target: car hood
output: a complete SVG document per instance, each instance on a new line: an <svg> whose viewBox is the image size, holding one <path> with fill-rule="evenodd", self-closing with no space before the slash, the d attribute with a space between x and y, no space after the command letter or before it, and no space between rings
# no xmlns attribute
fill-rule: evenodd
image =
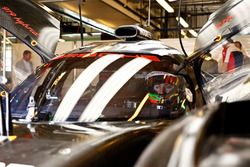
<svg viewBox="0 0 250 167"><path fill-rule="evenodd" d="M140 136L158 133L162 128L169 124L169 121L157 120L159 121L139 122L133 123L119 122L113 123L109 122L83 123L65 123L61 124L45 123L35 123L29 124L19 123L15 123L13 133L17 137L13 141L7 140L1 142L0 155L0 163L2 162L6 164L16 163L21 164L37 166L72 166L68 165L73 161L86 161L86 165L88 166L87 162L90 162L95 156L94 160L98 157L96 154L100 155L111 147L115 146L120 142L128 141Z"/></svg>
<svg viewBox="0 0 250 167"><path fill-rule="evenodd" d="M59 37L60 33L60 22L52 15L52 11L42 5L29 0L24 1L22 0L5 0L0 2L0 26L7 30L27 45L33 50L41 57L44 62L54 57L54 54Z"/></svg>
<svg viewBox="0 0 250 167"><path fill-rule="evenodd" d="M199 52L201 52L205 50L208 51L224 42L227 39L237 34L245 28L250 25L250 19L248 11L249 11L250 5L250 1L246 0L228 0L224 5L217 10L217 11L210 15L209 19L200 31L196 40L195 45L194 53ZM249 29L248 32L246 29L246 33L249 33ZM198 54L193 54L194 56Z"/></svg>

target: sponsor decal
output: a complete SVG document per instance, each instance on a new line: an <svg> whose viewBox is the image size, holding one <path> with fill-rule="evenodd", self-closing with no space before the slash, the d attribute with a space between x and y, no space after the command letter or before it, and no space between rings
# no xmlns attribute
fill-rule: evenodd
<svg viewBox="0 0 250 167"><path fill-rule="evenodd" d="M15 20L15 24L21 25L23 27L33 34L33 35L38 36L39 36L39 33L33 29L30 25L23 21L21 17L17 17L19 16L8 7L6 6L2 7L1 9Z"/></svg>
<svg viewBox="0 0 250 167"><path fill-rule="evenodd" d="M228 16L221 21L215 25L216 29L220 29L221 28L227 23L231 22L233 18L233 16L229 16L231 15Z"/></svg>

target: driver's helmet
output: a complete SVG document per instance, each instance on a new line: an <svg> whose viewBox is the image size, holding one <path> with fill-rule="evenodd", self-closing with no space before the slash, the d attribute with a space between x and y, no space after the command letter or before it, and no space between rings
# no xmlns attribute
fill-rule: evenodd
<svg viewBox="0 0 250 167"><path fill-rule="evenodd" d="M184 78L183 77L174 75L166 72L160 71L155 71L148 73L145 79L146 79L146 84L147 90L149 93L149 99L151 103L156 105L158 108L156 109L160 109L168 111L170 114L173 113L184 112L186 109L186 100L185 89L186 83Z"/></svg>

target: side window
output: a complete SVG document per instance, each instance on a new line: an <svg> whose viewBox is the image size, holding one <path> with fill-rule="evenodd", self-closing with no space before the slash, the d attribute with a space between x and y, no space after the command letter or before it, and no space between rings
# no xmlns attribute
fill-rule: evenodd
<svg viewBox="0 0 250 167"><path fill-rule="evenodd" d="M231 102L239 100L244 99L248 97L249 91L249 86L246 84L248 80L250 57L248 43L249 39L249 35L241 35L241 34L231 38L226 41L220 46L215 48L208 54L204 56L204 60L201 68L202 72L202 76L204 84L203 85L203 90L205 97L206 103L212 103L216 101L219 102Z"/></svg>
<svg viewBox="0 0 250 167"><path fill-rule="evenodd" d="M250 57L248 43L248 36L240 35L235 37L224 42L221 46L216 48L209 53L205 55L204 56L204 60L201 67L203 78L205 83L216 77L221 74L232 73L239 70L242 67L249 65L250 61Z"/></svg>
<svg viewBox="0 0 250 167"><path fill-rule="evenodd" d="M37 67L41 65L41 59L39 55L38 55L24 44L24 43L19 40L14 36L8 32L3 30L4 29L0 28L0 39L3 39L1 34L5 34L6 38L0 44L0 82L8 87L9 90L13 90L16 86L23 82L30 74L34 73L34 72L36 68Z"/></svg>
<svg viewBox="0 0 250 167"><path fill-rule="evenodd" d="M33 75L31 75L26 79L21 83L23 84L17 85L18 89L14 90L11 94L13 97L11 104L13 108L12 113L13 118L20 118L24 119L26 116L27 112L27 108L29 101L30 96L35 96L35 94L38 90L38 93L42 87L42 85L41 85L46 77L50 70L50 68L46 68L41 70L37 76ZM36 100L35 100L37 103L38 97L35 97Z"/></svg>

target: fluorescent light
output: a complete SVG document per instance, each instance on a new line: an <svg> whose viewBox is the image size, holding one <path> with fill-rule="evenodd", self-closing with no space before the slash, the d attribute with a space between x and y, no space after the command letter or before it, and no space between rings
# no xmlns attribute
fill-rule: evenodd
<svg viewBox="0 0 250 167"><path fill-rule="evenodd" d="M191 29L188 31L195 37L199 36L197 35L199 34L195 31Z"/></svg>
<svg viewBox="0 0 250 167"><path fill-rule="evenodd" d="M164 9L170 13L173 13L174 11L174 9L164 0L156 0Z"/></svg>
<svg viewBox="0 0 250 167"><path fill-rule="evenodd" d="M93 36L99 36L102 34L99 32L94 32L90 33L84 33L83 35L84 37ZM72 37L70 38L76 37L80 37L80 34L78 33L73 33L71 34L62 34L62 37Z"/></svg>
<svg viewBox="0 0 250 167"><path fill-rule="evenodd" d="M181 34L185 37L183 38L188 38L186 32L182 30L181 29Z"/></svg>
<svg viewBox="0 0 250 167"><path fill-rule="evenodd" d="M61 42L65 42L65 40L61 38L59 38L58 41Z"/></svg>
<svg viewBox="0 0 250 167"><path fill-rule="evenodd" d="M186 36L186 32L182 30L181 29L181 34L184 36Z"/></svg>
<svg viewBox="0 0 250 167"><path fill-rule="evenodd" d="M11 36L6 38L10 39L16 39L16 37L14 36Z"/></svg>
<svg viewBox="0 0 250 167"><path fill-rule="evenodd" d="M180 23L183 27L188 28L189 26L189 25L181 16L180 19ZM178 17L176 17L177 22L178 21Z"/></svg>

